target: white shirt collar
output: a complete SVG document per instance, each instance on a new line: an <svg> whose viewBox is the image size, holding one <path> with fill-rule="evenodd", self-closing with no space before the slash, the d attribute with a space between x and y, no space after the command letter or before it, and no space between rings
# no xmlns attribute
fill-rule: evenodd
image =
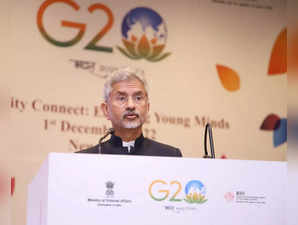
<svg viewBox="0 0 298 225"><path fill-rule="evenodd" d="M135 141L134 140L132 141L127 142L123 141L122 144L123 147L127 147L128 148L128 152L130 152L131 148L134 147Z"/></svg>

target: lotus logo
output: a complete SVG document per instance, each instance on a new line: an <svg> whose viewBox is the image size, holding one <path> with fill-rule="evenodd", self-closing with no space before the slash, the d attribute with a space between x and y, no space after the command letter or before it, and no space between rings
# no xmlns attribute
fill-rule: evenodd
<svg viewBox="0 0 298 225"><path fill-rule="evenodd" d="M193 180L189 182L188 182L185 188L185 192L186 196L185 201L189 203L200 203L198 204L204 203L207 201L206 196L205 198L206 192L206 188L202 182L198 180Z"/></svg>
<svg viewBox="0 0 298 225"><path fill-rule="evenodd" d="M148 61L155 62L159 61L165 58L172 53L162 53L165 47L167 36L167 29L165 23L160 15L156 12L151 9L143 7L139 7L129 11L123 20L121 29L122 33L122 41L125 48L119 46L117 47L120 52L126 56L132 59L147 59Z"/></svg>

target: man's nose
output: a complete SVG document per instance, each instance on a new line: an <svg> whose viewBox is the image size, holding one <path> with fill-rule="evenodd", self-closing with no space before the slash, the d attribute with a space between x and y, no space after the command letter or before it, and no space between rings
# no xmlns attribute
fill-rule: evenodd
<svg viewBox="0 0 298 225"><path fill-rule="evenodd" d="M135 109L135 103L132 97L129 97L127 101L127 108L131 109Z"/></svg>

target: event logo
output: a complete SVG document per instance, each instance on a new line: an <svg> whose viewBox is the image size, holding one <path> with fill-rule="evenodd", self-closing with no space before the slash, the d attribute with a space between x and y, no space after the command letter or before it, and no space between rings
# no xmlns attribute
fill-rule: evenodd
<svg viewBox="0 0 298 225"><path fill-rule="evenodd" d="M130 199L124 198L120 196L120 197L115 196L114 190L113 190L115 183L111 181L107 181L105 184L106 187L105 196L101 195L99 196L88 196L87 201L91 206L102 207L109 207L107 208L114 207L124 207L130 204L132 204L132 200Z"/></svg>
<svg viewBox="0 0 298 225"><path fill-rule="evenodd" d="M168 184L166 181L162 180L155 180L150 184L149 189L149 194L152 199L156 201L163 201L167 199L170 201L175 202L180 202L184 200L186 202L191 204L195 203L196 204L201 204L206 202L207 201L206 196L206 188L202 182L198 180L193 180L188 182L185 186L184 191L185 197L181 198L182 187L183 187L181 183L178 181L172 181Z"/></svg>
<svg viewBox="0 0 298 225"><path fill-rule="evenodd" d="M68 28L77 29L78 31L77 35L73 39L66 41L61 41L57 40L48 34L46 30L43 22L43 18L45 13L49 6L58 3L67 5L76 11L80 11L80 7L75 1L69 0L46 0L39 8L37 16L37 20L38 28L41 34L46 40L54 45L61 47L69 47L74 45L78 43L82 38L85 33L87 25L83 23L76 22L64 20L61 21L61 26ZM89 14L95 11L101 11L106 14L108 19L106 23L100 30L88 43L85 47L85 49L90 50L109 52L111 52L114 50L110 47L104 46L99 46L97 43L105 36L107 32L111 29L114 22L114 17L112 11L106 6L102 4L98 3L94 3L88 7Z"/></svg>
<svg viewBox="0 0 298 225"><path fill-rule="evenodd" d="M165 22L159 14L150 8L140 7L137 8L133 9L127 13L123 20L121 29L122 33L122 41L126 49L122 48L118 46L119 51L129 58L134 59L140 59L144 58L150 61L154 62L159 61L165 58L172 53L166 53L162 54L164 49L167 38L167 30Z"/></svg>
<svg viewBox="0 0 298 225"><path fill-rule="evenodd" d="M224 197L227 202L233 202L235 198L235 194L232 192L228 192L224 194Z"/></svg>
<svg viewBox="0 0 298 225"><path fill-rule="evenodd" d="M147 59L148 61L155 62L162 60L172 53L162 53L165 47L167 36L167 30L165 22L159 14L150 8L139 7L134 9L133 9L127 13L123 20L121 29L122 33L122 41L125 47L125 48L117 46L117 49L126 56L132 59ZM40 32L44 39L56 46L61 47L70 47L81 41L87 29L87 24L75 21L61 20L61 26L65 28L77 30L77 34L69 40L59 40L47 31L44 21L44 17L49 7L58 4L63 4L75 11L80 11L80 5L72 0L45 0L39 8L37 15L37 25ZM98 44L103 37L110 31L114 23L114 16L112 10L106 5L99 3L89 4L88 11L90 14L97 13L102 13L106 15L107 21L93 37L88 42L84 49L88 50L103 51L101 52L112 53L114 48L107 46L103 46Z"/></svg>
<svg viewBox="0 0 298 225"><path fill-rule="evenodd" d="M110 181L109 181L107 182L106 183L106 187L107 189L105 193L107 197L113 197L114 195L114 190L113 192L114 184L114 183Z"/></svg>
<svg viewBox="0 0 298 225"><path fill-rule="evenodd" d="M266 201L266 196L262 194L261 195L259 194L250 195L246 193L246 192L242 190L238 190L238 191L231 192L231 191L225 193L224 196L223 196L227 203L245 204L262 205L266 204L267 200Z"/></svg>
<svg viewBox="0 0 298 225"><path fill-rule="evenodd" d="M205 198L206 192L206 188L203 184L203 183L198 180L195 180L188 182L185 188L186 199L184 200L187 201L189 203L203 203L207 201L206 196Z"/></svg>

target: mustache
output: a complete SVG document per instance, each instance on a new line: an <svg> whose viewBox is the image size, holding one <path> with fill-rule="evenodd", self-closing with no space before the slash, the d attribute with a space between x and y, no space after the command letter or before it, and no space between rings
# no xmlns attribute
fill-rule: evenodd
<svg viewBox="0 0 298 225"><path fill-rule="evenodd" d="M122 117L124 118L128 116L134 116L139 117L140 116L139 113L138 113L134 111L126 111L124 112Z"/></svg>

